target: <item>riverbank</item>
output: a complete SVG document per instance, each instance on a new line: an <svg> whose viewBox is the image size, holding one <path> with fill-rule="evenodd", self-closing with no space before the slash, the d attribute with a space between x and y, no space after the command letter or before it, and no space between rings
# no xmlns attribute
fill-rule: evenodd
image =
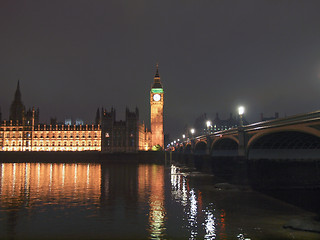
<svg viewBox="0 0 320 240"><path fill-rule="evenodd" d="M122 162L151 163L149 162L158 163L163 163L165 158L164 157L164 152L146 152L124 153L107 153L91 151L85 152L0 152L0 162L5 163L30 162L56 163L92 163L115 162Z"/></svg>

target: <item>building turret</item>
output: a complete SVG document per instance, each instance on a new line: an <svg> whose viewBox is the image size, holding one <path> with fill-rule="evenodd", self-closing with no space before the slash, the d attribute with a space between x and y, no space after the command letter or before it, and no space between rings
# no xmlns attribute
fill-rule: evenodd
<svg viewBox="0 0 320 240"><path fill-rule="evenodd" d="M21 123L22 123L24 119L25 107L22 102L21 97L20 86L19 81L18 81L14 99L11 105L10 109L10 113L9 120L11 120L14 122L18 121Z"/></svg>

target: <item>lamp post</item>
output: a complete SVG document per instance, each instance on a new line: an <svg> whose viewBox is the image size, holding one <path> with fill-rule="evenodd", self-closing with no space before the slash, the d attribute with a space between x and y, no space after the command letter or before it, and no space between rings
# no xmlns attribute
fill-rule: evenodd
<svg viewBox="0 0 320 240"><path fill-rule="evenodd" d="M207 129L207 134L210 134L210 128L212 125L211 121L209 119L206 123Z"/></svg>
<svg viewBox="0 0 320 240"><path fill-rule="evenodd" d="M192 136L192 139L194 137L195 129L193 128L189 130L191 131L190 132Z"/></svg>
<svg viewBox="0 0 320 240"><path fill-rule="evenodd" d="M245 111L245 108L242 106L241 105L238 109L238 111L240 119L239 124L241 128L243 125L243 115Z"/></svg>

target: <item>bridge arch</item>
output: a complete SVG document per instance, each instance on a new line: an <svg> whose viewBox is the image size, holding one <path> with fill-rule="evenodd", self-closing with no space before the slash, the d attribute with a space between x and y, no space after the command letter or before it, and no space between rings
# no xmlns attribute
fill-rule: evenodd
<svg viewBox="0 0 320 240"><path fill-rule="evenodd" d="M194 152L195 154L199 154L202 155L206 154L207 146L207 142L205 141L198 141L195 145Z"/></svg>
<svg viewBox="0 0 320 240"><path fill-rule="evenodd" d="M283 130L279 131L267 132L263 134L258 134L252 137L248 143L247 147L248 159L269 158L302 158L313 158L320 155L320 137L317 136L309 132L294 130Z"/></svg>
<svg viewBox="0 0 320 240"><path fill-rule="evenodd" d="M210 152L211 156L237 156L238 154L238 148L239 142L236 138L232 136L227 136L229 137L219 137L215 139L214 140L211 146Z"/></svg>
<svg viewBox="0 0 320 240"><path fill-rule="evenodd" d="M191 144L189 143L185 145L184 149L184 153L189 154L191 154L192 150Z"/></svg>
<svg viewBox="0 0 320 240"><path fill-rule="evenodd" d="M315 128L310 127L306 126L296 126L294 127L283 127L275 129L270 129L264 130L254 134L249 140L247 144L248 148L247 146L248 150L252 144L253 143L258 139L266 135L267 135L280 132L299 132L315 136L320 138L320 130L318 130Z"/></svg>

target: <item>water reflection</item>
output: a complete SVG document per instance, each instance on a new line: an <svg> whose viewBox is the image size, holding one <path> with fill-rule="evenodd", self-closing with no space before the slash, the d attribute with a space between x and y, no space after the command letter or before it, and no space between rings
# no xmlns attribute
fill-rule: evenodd
<svg viewBox="0 0 320 240"><path fill-rule="evenodd" d="M202 209L203 205L201 192L199 190L196 194L195 189L189 187L189 181L186 174L182 173L177 166L171 165L171 192L174 199L183 206L183 211L187 218L186 227L189 233L189 239L197 239L197 236L204 231L204 239L216 239L216 218L214 214L214 210L210 204L206 209Z"/></svg>
<svg viewBox="0 0 320 240"><path fill-rule="evenodd" d="M79 164L37 163L1 163L1 176L0 185L1 197L0 199L1 207L16 201L26 204L27 207L31 207L36 204L69 204L83 202L88 199L92 202L98 203L100 194L100 180L101 166L98 164Z"/></svg>
<svg viewBox="0 0 320 240"><path fill-rule="evenodd" d="M6 163L0 164L0 239L146 239L236 239L241 232L244 238L249 236L253 239L262 239L267 227L270 234L276 226L283 230L281 223L273 224L281 219L292 216L292 208L285 209L284 205L264 198L252 192L228 191L219 191L212 189L212 178L192 176L175 165L168 167L152 164L127 163L79 164L47 163ZM253 213L248 217L248 212Z"/></svg>
<svg viewBox="0 0 320 240"><path fill-rule="evenodd" d="M139 198L144 199L148 198L150 208L149 215L149 223L150 239L163 239L165 228L165 223L166 210L164 204L165 197L164 192L164 186L165 188L164 179L164 167L157 165L149 165L143 164L145 165L139 165L139 170L138 168L139 173L138 177L139 189Z"/></svg>
<svg viewBox="0 0 320 240"><path fill-rule="evenodd" d="M17 233L17 226L19 222L24 222L26 217L29 218L35 215L35 209L42 209L46 206L58 206L62 208L65 206L79 205L80 204L84 205L98 203L100 194L100 165L96 164L60 164L54 163L50 164L46 163L2 163L0 167L1 174L0 185L0 207L1 211L0 220L4 223L6 235L5 236L13 239Z"/></svg>

